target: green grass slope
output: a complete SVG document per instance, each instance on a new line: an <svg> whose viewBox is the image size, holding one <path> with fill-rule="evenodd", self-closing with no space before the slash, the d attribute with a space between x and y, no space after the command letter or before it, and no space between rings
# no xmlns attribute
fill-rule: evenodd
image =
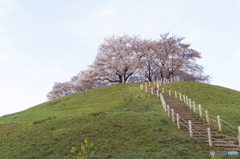
<svg viewBox="0 0 240 159"><path fill-rule="evenodd" d="M95 152L92 158L137 158L139 159L144 158L148 159L155 158L177 158L182 159L199 158L210 158L209 151L211 148L205 143L199 140L190 138L184 131L177 129L176 124L169 119L163 109L159 98L146 93L139 90L139 83L132 83L128 84L118 84L94 89L69 95L35 106L24 111L0 117L0 159L11 159L15 158L22 159L40 159L45 158L49 159L66 158L76 158L77 154L71 153L72 147L76 147L76 152L81 151L81 144L85 138L90 144L94 143L90 149ZM202 104L203 108L207 108L211 113L220 115L227 114L225 117L227 121L239 126L239 119L237 115L240 111L238 106L240 93L224 88L199 83L185 82L179 82L166 85L163 87L179 90L193 99L198 103ZM208 93L208 98L202 95ZM220 97L227 94L226 98ZM228 106L230 110L224 108ZM202 93L201 95L194 92ZM216 96L219 98L215 101Z"/></svg>
<svg viewBox="0 0 240 159"><path fill-rule="evenodd" d="M201 106L204 110L208 110L208 113L212 114L213 116L217 117L217 115L220 115L221 119L225 120L227 122L236 127L240 126L240 92L238 91L219 86L202 83L194 82L178 81L180 82L171 83L161 86L163 87L165 91L165 95L168 95L168 90L170 89L174 98L175 95L174 92L177 91L179 96L179 92L183 95L188 96L188 98L192 100L190 101L195 101L196 105L202 104L201 105ZM233 128L232 127L227 125L226 123L222 122L222 124L223 124L232 130L237 133L237 134L236 134L224 127L222 127L223 131L223 133L229 135L233 136L237 138L238 133L238 130ZM211 122L214 127L218 128L216 123L212 122ZM208 117L210 117L217 121L217 118L215 118L211 116ZM202 117L205 119L205 116Z"/></svg>

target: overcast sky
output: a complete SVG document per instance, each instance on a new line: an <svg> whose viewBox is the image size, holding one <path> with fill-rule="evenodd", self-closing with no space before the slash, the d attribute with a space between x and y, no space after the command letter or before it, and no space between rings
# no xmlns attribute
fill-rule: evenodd
<svg viewBox="0 0 240 159"><path fill-rule="evenodd" d="M98 46L103 42L104 38L113 35L122 36L123 34L134 35L139 35L143 38L155 40L159 39L161 34L168 32L172 35L176 35L180 37L185 37L184 42L191 43L191 47L201 53L202 59L197 61L199 65L203 65L205 74L211 74L213 78L211 84L218 85L240 91L240 1L234 0L229 1L217 0L180 0L100 0L43 0L39 1L27 0L0 0L0 116L24 110L28 108L47 101L46 95L52 88L54 82L63 82L67 81L82 70L86 70L88 65L92 64L97 53Z"/></svg>

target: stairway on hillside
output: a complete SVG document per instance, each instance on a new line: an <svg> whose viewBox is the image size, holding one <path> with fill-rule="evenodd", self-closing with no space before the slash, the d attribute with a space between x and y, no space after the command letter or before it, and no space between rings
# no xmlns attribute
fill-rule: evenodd
<svg viewBox="0 0 240 159"><path fill-rule="evenodd" d="M205 142L209 144L208 137L207 127L210 127L207 123L203 121L201 117L199 117L187 106L182 102L175 98L172 98L168 96L164 95L163 96L167 106L168 104L170 108L170 111L173 107L175 114L179 113L180 119L180 127L182 127L182 129L188 133L190 133L188 127L188 121L191 120L192 124L192 131L193 137L198 138L205 141ZM227 138L222 134L216 131L214 131L211 127L212 145L221 148L226 151L238 151L239 155L240 153L240 146L237 144L237 140ZM151 88L155 89L157 87L155 86L150 86L152 87L148 87L147 92L151 94ZM153 94L157 96L156 91L153 91ZM184 124L185 126L181 125ZM213 139L216 138L218 139Z"/></svg>

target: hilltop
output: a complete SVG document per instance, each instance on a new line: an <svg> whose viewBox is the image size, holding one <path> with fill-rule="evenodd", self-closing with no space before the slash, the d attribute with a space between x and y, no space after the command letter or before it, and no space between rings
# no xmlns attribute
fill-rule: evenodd
<svg viewBox="0 0 240 159"><path fill-rule="evenodd" d="M72 147L76 147L76 151L80 150L81 144L85 139L94 144L90 151L96 152L92 158L179 158L210 158L209 151L213 149L202 141L197 139L191 139L187 133L181 130L177 129L176 124L171 122L162 108L160 99L145 92L140 91L139 86L142 82L137 83L119 84L97 88L78 93L72 94L37 105L24 111L0 117L0 157L6 159L21 158L76 158L76 154L71 153ZM177 91L187 95L197 103L201 104L204 109L208 109L211 114L220 115L225 120L236 126L240 126L240 121L239 117L240 111L240 92L217 86L201 83L180 81L173 83L167 84L163 86L166 90L170 88L173 91Z"/></svg>

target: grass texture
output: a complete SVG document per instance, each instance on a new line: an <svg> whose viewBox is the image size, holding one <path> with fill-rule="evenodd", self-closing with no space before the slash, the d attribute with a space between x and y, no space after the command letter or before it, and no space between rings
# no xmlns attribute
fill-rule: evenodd
<svg viewBox="0 0 240 159"><path fill-rule="evenodd" d="M11 159L15 158L22 159L56 159L77 158L76 154L71 153L72 147L76 148L76 152L81 151L81 143L85 140L94 145L90 149L95 152L91 159L117 158L132 159L152 159L156 158L177 159L195 159L211 158L209 151L213 149L206 143L198 139L191 139L187 133L177 128L176 123L173 123L167 116L162 107L160 99L148 93L140 91L139 85L144 82L119 84L94 89L72 94L40 104L23 111L7 115L0 117L0 158L7 159ZM177 91L187 95L197 103L201 104L204 109L208 109L210 114L217 115L221 115L221 118L236 126L240 125L240 92L217 86L201 83L180 81L173 83L167 84L163 86L166 90ZM236 158L236 156L226 156L230 158ZM219 151L216 147L214 150Z"/></svg>

